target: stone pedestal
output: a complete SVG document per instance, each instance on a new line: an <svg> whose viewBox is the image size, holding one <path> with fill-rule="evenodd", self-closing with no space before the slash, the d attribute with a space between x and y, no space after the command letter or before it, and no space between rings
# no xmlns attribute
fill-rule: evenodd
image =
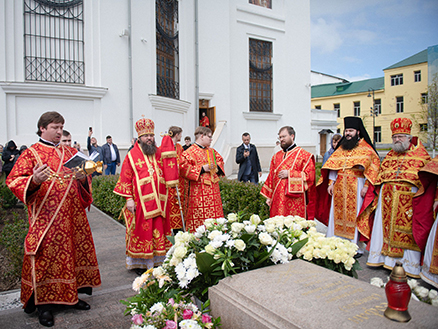
<svg viewBox="0 0 438 329"><path fill-rule="evenodd" d="M409 312L412 317L411 321L407 323L398 323L385 318L383 314L387 306L387 302L384 289L373 286L369 284L301 260L295 260L287 264L273 266L236 275L221 280L218 285L209 289L209 297L211 302L212 316L221 317L224 329L247 329L324 328L373 328L377 329L390 328L438 328L438 308L412 300L409 305Z"/></svg>

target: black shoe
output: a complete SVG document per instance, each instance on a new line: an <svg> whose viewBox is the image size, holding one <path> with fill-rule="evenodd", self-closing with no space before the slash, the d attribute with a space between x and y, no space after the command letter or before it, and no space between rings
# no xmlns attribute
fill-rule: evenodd
<svg viewBox="0 0 438 329"><path fill-rule="evenodd" d="M55 326L54 325L54 319L53 315L51 311L38 311L39 317L39 323L44 326L49 327Z"/></svg>
<svg viewBox="0 0 438 329"><path fill-rule="evenodd" d="M137 275L141 276L146 270L147 269L141 269L137 268L133 270L135 271Z"/></svg>
<svg viewBox="0 0 438 329"><path fill-rule="evenodd" d="M74 306L75 309L82 310L90 310L90 308L91 308L89 304L82 300L79 300Z"/></svg>
<svg viewBox="0 0 438 329"><path fill-rule="evenodd" d="M363 254L361 253L357 253L352 257L355 259L360 259L358 258L362 257Z"/></svg>

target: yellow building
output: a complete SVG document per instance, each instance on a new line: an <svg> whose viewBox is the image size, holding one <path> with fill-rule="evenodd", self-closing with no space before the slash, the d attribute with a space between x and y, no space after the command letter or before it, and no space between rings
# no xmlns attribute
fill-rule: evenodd
<svg viewBox="0 0 438 329"><path fill-rule="evenodd" d="M377 146L391 143L390 122L397 117L407 117L413 121L412 134L421 138L424 143L426 137L425 130L427 130L427 117L422 105L427 99L428 73L428 51L427 49L384 69L384 77L351 82L335 83L312 86L311 107L317 109L338 111L338 132L343 132L343 118L347 116L361 116L371 139L373 135ZM373 115L373 99L375 111Z"/></svg>

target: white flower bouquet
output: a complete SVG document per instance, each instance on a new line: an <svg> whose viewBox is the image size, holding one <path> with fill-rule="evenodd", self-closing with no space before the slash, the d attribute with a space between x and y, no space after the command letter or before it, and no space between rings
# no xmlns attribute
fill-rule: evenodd
<svg viewBox="0 0 438 329"><path fill-rule="evenodd" d="M335 237L326 238L323 233L318 233L315 228L311 228L306 234L308 241L306 245L298 251L296 256L313 263L344 274L357 278L357 270L361 269L359 264L354 257L357 251L358 247L357 245L347 240Z"/></svg>

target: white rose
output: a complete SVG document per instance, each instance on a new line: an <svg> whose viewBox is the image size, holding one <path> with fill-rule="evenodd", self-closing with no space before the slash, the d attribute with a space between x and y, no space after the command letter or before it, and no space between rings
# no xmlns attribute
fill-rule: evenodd
<svg viewBox="0 0 438 329"><path fill-rule="evenodd" d="M196 232L197 233L202 235L203 234L206 232L206 228L205 225L200 225L202 226L197 227Z"/></svg>
<svg viewBox="0 0 438 329"><path fill-rule="evenodd" d="M216 249L212 246L209 244L205 247L205 251L209 254L213 255L215 253Z"/></svg>
<svg viewBox="0 0 438 329"><path fill-rule="evenodd" d="M436 299L437 299L438 295L438 292L436 290L432 289L429 291L429 295L428 295L431 300Z"/></svg>
<svg viewBox="0 0 438 329"><path fill-rule="evenodd" d="M236 239L234 242L234 246L237 250L242 251L245 249L246 245L244 241L240 239Z"/></svg>
<svg viewBox="0 0 438 329"><path fill-rule="evenodd" d="M429 291L429 290L421 286L417 286L414 290L417 296L421 298L425 298L428 297Z"/></svg>
<svg viewBox="0 0 438 329"><path fill-rule="evenodd" d="M268 233L271 233L275 231L275 225L272 223L266 223L265 221L265 228Z"/></svg>
<svg viewBox="0 0 438 329"><path fill-rule="evenodd" d="M187 248L182 246L178 247L177 247L174 252L174 257L180 258L181 259L185 256L187 252Z"/></svg>
<svg viewBox="0 0 438 329"><path fill-rule="evenodd" d="M214 225L214 219L210 218L208 220L207 218L204 222L205 227L208 229L212 228Z"/></svg>
<svg viewBox="0 0 438 329"><path fill-rule="evenodd" d="M259 238L260 242L264 245L271 245L273 241L272 237L267 233L263 232L259 234Z"/></svg>
<svg viewBox="0 0 438 329"><path fill-rule="evenodd" d="M407 282L410 287L412 290L418 286L418 284L417 280L413 279L408 279L408 282Z"/></svg>
<svg viewBox="0 0 438 329"><path fill-rule="evenodd" d="M229 223L231 223L237 221L237 214L233 213L229 213L231 214L228 214L227 218Z"/></svg>
<svg viewBox="0 0 438 329"><path fill-rule="evenodd" d="M248 225L244 227L244 228L246 232L251 234L255 232L256 226L254 225Z"/></svg>
<svg viewBox="0 0 438 329"><path fill-rule="evenodd" d="M251 224L255 225L256 227L261 221L261 220L259 216L254 214L250 217L250 220Z"/></svg>
<svg viewBox="0 0 438 329"><path fill-rule="evenodd" d="M232 223L231 228L232 232L237 233L238 233L244 228L244 224L243 223L239 223L235 222L236 223Z"/></svg>
<svg viewBox="0 0 438 329"><path fill-rule="evenodd" d="M437 307L438 307L438 299L432 299L431 301L431 305Z"/></svg>
<svg viewBox="0 0 438 329"><path fill-rule="evenodd" d="M154 268L153 273L153 275L155 278L160 276L164 275L164 271L162 267L163 266L159 266L159 267Z"/></svg>
<svg viewBox="0 0 438 329"><path fill-rule="evenodd" d="M371 277L370 284L376 286L380 288L381 286L382 288L384 284L382 279L378 277L373 277L372 279Z"/></svg>
<svg viewBox="0 0 438 329"><path fill-rule="evenodd" d="M209 232L208 238L211 240L212 240L216 237L221 235L221 232L217 230L213 230L210 234Z"/></svg>
<svg viewBox="0 0 438 329"><path fill-rule="evenodd" d="M179 262L180 264L182 260L179 258L174 256L174 258L173 256L169 263L170 266L175 266L179 264Z"/></svg>
<svg viewBox="0 0 438 329"><path fill-rule="evenodd" d="M287 228L291 228L292 224L293 226L293 221L291 217L292 216L286 216L288 217L284 218L284 224Z"/></svg>
<svg viewBox="0 0 438 329"><path fill-rule="evenodd" d="M216 221L219 225L221 225L225 224L226 220L225 218L217 218Z"/></svg>

